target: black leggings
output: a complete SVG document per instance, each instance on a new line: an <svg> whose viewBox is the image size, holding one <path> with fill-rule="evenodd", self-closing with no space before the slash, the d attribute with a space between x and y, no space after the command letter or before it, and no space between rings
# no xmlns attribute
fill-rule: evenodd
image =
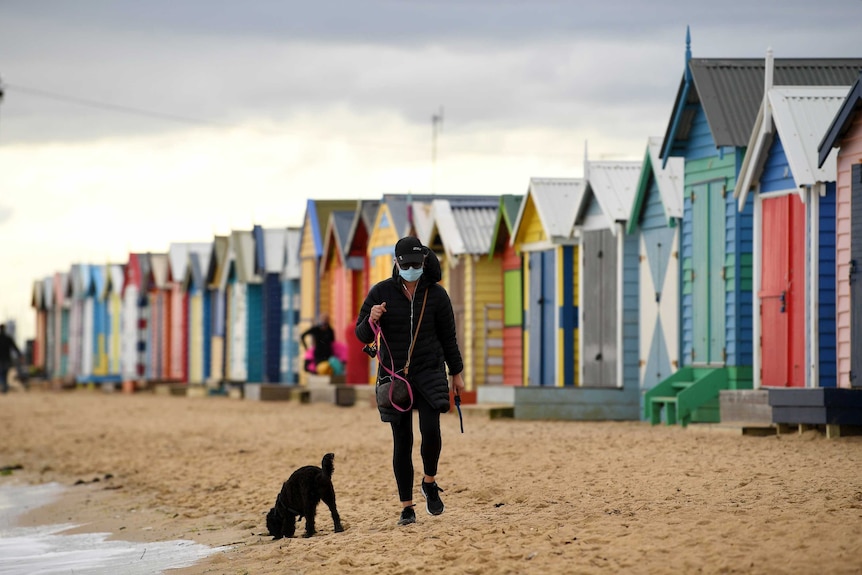
<svg viewBox="0 0 862 575"><path fill-rule="evenodd" d="M412 458L413 440L413 422L412 411L402 414L398 421L390 423L393 437L393 468L398 490L400 501L411 501L413 497L413 490L414 470ZM420 453L422 458L424 475L436 476L437 468L442 445L440 427L440 412L432 407L418 391L414 395L414 404L413 409L419 412L419 426L421 437Z"/></svg>

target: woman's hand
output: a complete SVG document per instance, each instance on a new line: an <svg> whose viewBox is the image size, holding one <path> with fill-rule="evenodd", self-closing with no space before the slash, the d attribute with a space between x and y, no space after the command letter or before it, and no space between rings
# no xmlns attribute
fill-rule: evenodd
<svg viewBox="0 0 862 575"><path fill-rule="evenodd" d="M465 384L461 373L452 376L452 383L454 387L454 391L459 395L465 391Z"/></svg>
<svg viewBox="0 0 862 575"><path fill-rule="evenodd" d="M386 312L386 302L382 302L381 304L372 306L370 312L370 320L375 323L379 322L380 317Z"/></svg>

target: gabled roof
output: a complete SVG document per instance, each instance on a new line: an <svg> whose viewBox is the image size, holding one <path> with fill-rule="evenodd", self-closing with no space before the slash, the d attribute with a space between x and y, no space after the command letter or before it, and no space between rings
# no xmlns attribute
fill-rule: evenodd
<svg viewBox="0 0 862 575"><path fill-rule="evenodd" d="M82 299L90 293L92 282L92 277L89 264L72 264L70 270L69 275L70 289L69 294L75 299Z"/></svg>
<svg viewBox="0 0 862 575"><path fill-rule="evenodd" d="M106 270L104 265L90 265L91 282L88 294L97 298L100 299L104 297L106 293Z"/></svg>
<svg viewBox="0 0 862 575"><path fill-rule="evenodd" d="M320 263L319 273L323 273L331 257L337 257L341 266L346 266L348 262L346 253L349 248L348 237L355 218L357 210L351 211L335 211L331 212L324 236L324 245L323 256Z"/></svg>
<svg viewBox="0 0 862 575"><path fill-rule="evenodd" d="M45 310L44 289L44 282L43 278L38 280L34 280L32 284L31 295L31 307L38 310Z"/></svg>
<svg viewBox="0 0 862 575"><path fill-rule="evenodd" d="M695 104L702 105L716 147L730 146L741 147L747 145L764 93L765 58L709 59L690 57L690 35L686 36L686 65L662 145L662 158L669 157L674 140L687 140L696 109ZM773 86L836 86L852 84L862 70L862 58L792 58L774 60Z"/></svg>
<svg viewBox="0 0 862 575"><path fill-rule="evenodd" d="M249 284L260 283L261 279L255 272L255 246L252 230L233 230L229 237L229 243L224 266L224 271L221 275L220 287L225 288L228 281L228 272L232 264L237 282Z"/></svg>
<svg viewBox="0 0 862 575"><path fill-rule="evenodd" d="M591 197L595 198L608 221L609 227L613 230L612 224L616 222L626 222L631 214L638 182L643 162L625 161L589 161L585 167L587 175L585 192L582 197L575 222L578 223L581 218L583 210Z"/></svg>
<svg viewBox="0 0 862 575"><path fill-rule="evenodd" d="M281 227L276 228L263 228L264 260L263 271L268 274L282 274L285 264L285 245L287 228Z"/></svg>
<svg viewBox="0 0 862 575"><path fill-rule="evenodd" d="M489 257L493 257L495 250L504 248L507 241L512 237L515 222L524 196L520 195L504 194L499 197L499 205L496 214L489 251L488 250ZM505 229L505 235L501 236L500 232Z"/></svg>
<svg viewBox="0 0 862 575"><path fill-rule="evenodd" d="M684 157L671 157L663 167L660 158L660 152L662 139L658 137L649 137L647 146L639 177L631 212L627 225L627 233L631 233L637 225L643 207L643 203L649 191L651 183L654 181L660 195L666 218L669 223L675 218L683 218L684 174Z"/></svg>
<svg viewBox="0 0 862 575"><path fill-rule="evenodd" d="M167 285L169 269L168 253L153 253L151 252L147 254L150 266L150 278L152 282L147 289L167 289Z"/></svg>
<svg viewBox="0 0 862 575"><path fill-rule="evenodd" d="M310 199L307 201L306 216L303 221L303 227L310 226L310 236L313 240L314 244L314 252L317 257L322 257L324 250L324 235L329 218L330 213L334 211L349 211L352 213L358 206L357 200L318 200Z"/></svg>
<svg viewBox="0 0 862 575"><path fill-rule="evenodd" d="M45 309L51 309L56 305L61 304L63 300L57 301L56 297L56 284L58 280L58 274L55 273L54 275L48 276L43 279L42 303L43 303Z"/></svg>
<svg viewBox="0 0 862 575"><path fill-rule="evenodd" d="M573 235L573 228L579 205L580 206L585 189L585 181L580 178L531 178L529 183L527 192L520 204L518 213L512 231L513 242L522 224L526 207L530 201L534 205L548 242L557 243L571 239Z"/></svg>
<svg viewBox="0 0 862 575"><path fill-rule="evenodd" d="M128 260L124 268L123 294L131 286L137 287L140 293L147 290L147 284L150 274L149 260L147 254L143 253L130 253Z"/></svg>
<svg viewBox="0 0 862 575"><path fill-rule="evenodd" d="M56 272L54 276L53 292L54 304L56 306L67 306L68 304L67 296L68 276L68 272Z"/></svg>
<svg viewBox="0 0 862 575"><path fill-rule="evenodd" d="M439 234L447 256L447 260L453 263L457 261L458 256L468 254L486 254L490 249L499 202L499 197L489 196L485 198L478 198L471 200L455 200L437 199L432 202L432 208L435 225Z"/></svg>
<svg viewBox="0 0 862 575"><path fill-rule="evenodd" d="M227 254L229 246L229 236L223 235L216 235L214 237L212 250L207 271L207 279L208 287L212 289L218 288L222 286L222 276L227 273L226 265L227 261Z"/></svg>
<svg viewBox="0 0 862 575"><path fill-rule="evenodd" d="M852 126L862 107L862 74L860 74L852 85L843 102L830 124L818 146L818 166L822 166L826 161L832 149L840 147L843 139Z"/></svg>
<svg viewBox="0 0 862 575"><path fill-rule="evenodd" d="M207 283L207 276L213 249L213 242L187 243L188 249L187 260L183 274L182 281L182 287L184 291L189 291L190 288L201 290L205 288Z"/></svg>
<svg viewBox="0 0 862 575"><path fill-rule="evenodd" d="M125 280L125 266L122 264L108 264L106 267L106 284L105 289L106 295L113 294L119 295L123 293Z"/></svg>
<svg viewBox="0 0 862 575"><path fill-rule="evenodd" d="M791 87L786 86L772 88L768 91L767 98L759 110L734 191L734 197L738 199L739 209L743 209L748 192L762 174L773 141L776 133L779 137L796 186L803 193L801 186L809 186L819 182L835 181L837 169L835 158L822 167L818 166L818 144L826 128L843 101L847 93L848 87Z"/></svg>
<svg viewBox="0 0 862 575"><path fill-rule="evenodd" d="M170 280L174 282L185 282L190 253L194 252L208 259L208 255L212 249L212 242L183 242L181 243L171 243L168 251L170 274Z"/></svg>

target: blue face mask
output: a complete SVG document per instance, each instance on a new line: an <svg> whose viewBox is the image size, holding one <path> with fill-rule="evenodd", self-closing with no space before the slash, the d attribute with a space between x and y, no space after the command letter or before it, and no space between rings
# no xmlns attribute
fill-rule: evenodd
<svg viewBox="0 0 862 575"><path fill-rule="evenodd" d="M423 272L423 268L415 268L401 269L399 266L399 273L401 278L408 282L413 282L418 280L421 276Z"/></svg>

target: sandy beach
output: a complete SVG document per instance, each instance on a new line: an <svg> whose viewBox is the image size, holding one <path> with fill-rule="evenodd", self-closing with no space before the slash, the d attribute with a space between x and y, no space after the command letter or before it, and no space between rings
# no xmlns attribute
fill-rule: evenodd
<svg viewBox="0 0 862 575"><path fill-rule="evenodd" d="M125 540L156 541L187 539L211 546L230 546L194 566L170 572L180 574L361 574L466 573L470 574L671 573L859 573L862 569L862 437L827 438L817 430L763 437L743 436L711 429L652 426L641 422L538 422L465 416L465 434L459 434L457 414L443 416L443 452L438 479L447 508L443 516L427 516L417 486L417 524L397 527L399 508L391 466L391 433L371 406L261 402L218 397L193 398L140 393L130 394L80 390L62 392L18 391L0 397L0 466L19 465L23 468L0 478L0 485L57 482L69 487L61 500L23 516L22 525L76 523L81 531L105 531ZM336 453L334 483L345 532L335 535L326 506L319 507L317 536L274 541L266 534L265 517L282 483L297 466L319 463L325 452ZM414 461L420 472L417 440Z"/></svg>

